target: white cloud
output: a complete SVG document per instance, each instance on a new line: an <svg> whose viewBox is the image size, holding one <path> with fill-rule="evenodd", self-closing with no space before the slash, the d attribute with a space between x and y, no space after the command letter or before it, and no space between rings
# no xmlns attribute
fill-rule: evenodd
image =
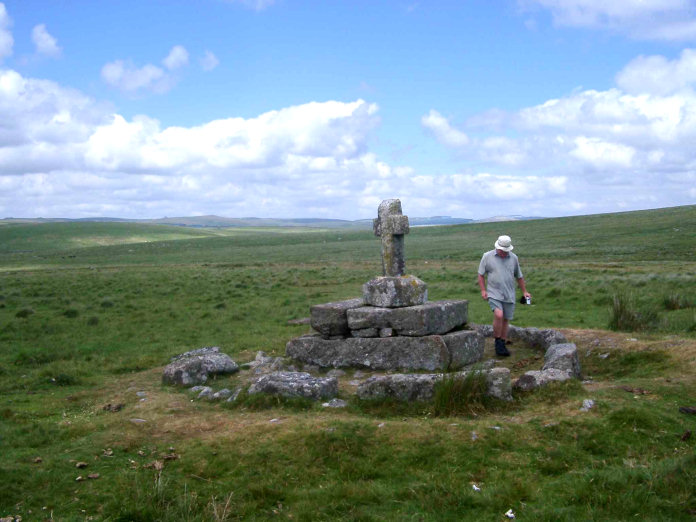
<svg viewBox="0 0 696 522"><path fill-rule="evenodd" d="M424 127L428 129L436 136L438 140L452 147L458 147L467 145L470 141L468 136L464 133L453 128L450 124L448 120L435 110L431 110L428 114L422 117L421 122Z"/></svg>
<svg viewBox="0 0 696 522"><path fill-rule="evenodd" d="M32 30L31 38L36 48L36 52L39 54L51 57L56 57L60 56L62 51L60 47L58 46L57 41L47 30L45 24L40 24L35 26Z"/></svg>
<svg viewBox="0 0 696 522"><path fill-rule="evenodd" d="M171 48L169 55L162 62L165 67L169 70L174 70L182 67L188 64L189 56L188 52L182 45L177 45Z"/></svg>
<svg viewBox="0 0 696 522"><path fill-rule="evenodd" d="M537 5L550 10L556 24L562 26L581 27L605 29L626 34L636 39L686 41L696 39L696 22L694 6L692 0L625 0L617 1L595 0L519 0L522 6Z"/></svg>
<svg viewBox="0 0 696 522"><path fill-rule="evenodd" d="M101 74L102 80L109 85L125 92L135 92L143 89L158 93L166 92L171 86L163 69L151 64L138 68L131 62L126 62L123 60L118 60L106 64L102 67Z"/></svg>
<svg viewBox="0 0 696 522"><path fill-rule="evenodd" d="M421 120L424 126L433 131L437 139L476 168L506 173L509 169L526 179L531 171L541 182L561 174L566 180L563 185L575 202L572 208L601 211L601 206L609 203L612 194L621 196L623 203L633 208L654 204L666 206L690 203L687 186L696 171L696 93L695 52L687 48L675 61L660 56L636 58L617 75L618 87L602 91L590 90L580 91L511 113L492 111L475 116L460 128L455 128L435 111L431 111ZM529 194L528 185L503 184L519 194ZM602 185L601 194L596 194L596 187ZM466 135L468 140L451 138Z"/></svg>
<svg viewBox="0 0 696 522"><path fill-rule="evenodd" d="M182 46L176 44L162 61L164 68L151 64L138 67L130 61L119 59L104 65L101 71L102 80L109 85L127 93L135 94L144 90L158 94L167 93L176 83L178 78L174 72L188 63L189 55L187 50Z"/></svg>
<svg viewBox="0 0 696 522"><path fill-rule="evenodd" d="M616 76L616 84L625 91L632 94L640 94L644 93L660 95L668 95L679 91L685 88L692 88L696 83L696 49L684 49L678 59L670 60L658 55L650 56L639 56L624 67Z"/></svg>
<svg viewBox="0 0 696 522"><path fill-rule="evenodd" d="M0 64L4 58L11 55L14 41L10 29L11 25L11 21L4 4L0 2Z"/></svg>
<svg viewBox="0 0 696 522"><path fill-rule="evenodd" d="M218 59L215 54L208 50L206 50L203 57L200 60L200 64L202 69L207 72L211 71L217 67L220 63Z"/></svg>

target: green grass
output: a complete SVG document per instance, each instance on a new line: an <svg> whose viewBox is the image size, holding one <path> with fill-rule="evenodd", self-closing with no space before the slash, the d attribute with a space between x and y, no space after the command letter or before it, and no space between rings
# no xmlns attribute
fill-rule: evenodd
<svg viewBox="0 0 696 522"><path fill-rule="evenodd" d="M470 322L488 323L492 314L477 292L476 273L480 256L502 232L512 235L534 304L517 308L515 325L564 328L579 348L584 372L595 384L569 383L518 396L511 405L487 404L474 383L444 383L434 404L369 403L350 398L346 410L328 411L316 403L249 397L232 407L191 400L186 392L159 385L160 370L172 355L203 346L218 346L241 362L252 360L257 349L282 356L288 339L306 332L308 327L287 325L287 320L307 316L312 304L358 296L363 283L380 272L379 243L371 232L339 230L211 230L149 225L91 223L7 225L0 227L0 467L3 471L0 516L19 514L26 520L232 520L498 520L511 507L522 520L691 520L696 506L694 439L680 440L684 431L696 429L696 418L678 412L696 396L696 317L692 303L696 291L696 206L641 212L521 222L416 228L406 237L407 268L428 283L430 299L468 298ZM629 295L628 311L648 311L657 317L648 332L632 326L608 333L615 295ZM598 407L582 415L577 412L584 398L594 398ZM99 472L99 479L76 482L76 476ZM108 403L126 405L116 414L102 409ZM236 383L235 376L214 382L216 388ZM512 345L513 354L529 358L521 347ZM77 461L89 463L85 471L74 468ZM624 390L645 389L645 395Z"/></svg>

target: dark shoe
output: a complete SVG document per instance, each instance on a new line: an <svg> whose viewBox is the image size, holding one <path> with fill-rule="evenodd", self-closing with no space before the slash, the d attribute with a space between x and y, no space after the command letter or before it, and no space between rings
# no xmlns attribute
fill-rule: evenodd
<svg viewBox="0 0 696 522"><path fill-rule="evenodd" d="M500 338L496 338L495 341L495 351L496 355L501 356L510 356L510 352L507 349L505 344L505 340Z"/></svg>

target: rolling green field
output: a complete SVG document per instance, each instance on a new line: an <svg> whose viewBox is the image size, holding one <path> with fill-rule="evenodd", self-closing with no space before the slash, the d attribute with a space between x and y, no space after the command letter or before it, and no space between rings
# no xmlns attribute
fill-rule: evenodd
<svg viewBox="0 0 696 522"><path fill-rule="evenodd" d="M160 385L161 370L172 355L204 346L218 346L239 362L251 361L259 350L283 356L286 342L309 327L287 321L308 316L311 305L360 295L362 283L380 273L379 242L369 231L300 229L209 229L117 223L3 224L0 234L0 516L21 516L23 520L501 520L509 508L522 520L693 520L696 510L696 455L688 431L696 428L696 416L679 412L679 406L696 406L696 206L638 212L517 222L414 228L406 238L407 269L428 283L430 299L469 299L469 322L488 323L491 313L477 291L476 272L481 255L503 232L512 236L534 304L517 310L516 325L559 328L579 347L586 382L554 386L535 393L517 396L511 405L487 402L446 416L426 404L360 403L342 382L341 395L350 404L337 412L305 401L247 401L235 406L193 400L186 392ZM533 351L513 345L512 368L521 373L536 364ZM598 406L583 414L578 409L588 397ZM103 409L106 404L125 404L118 413ZM75 481L94 472L100 478Z"/></svg>

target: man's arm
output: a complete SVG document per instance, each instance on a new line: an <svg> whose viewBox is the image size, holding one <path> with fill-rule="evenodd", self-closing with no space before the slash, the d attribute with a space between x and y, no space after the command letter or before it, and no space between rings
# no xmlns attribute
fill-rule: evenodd
<svg viewBox="0 0 696 522"><path fill-rule="evenodd" d="M481 295L484 300L488 300L488 297L486 289L484 276L478 274L478 283L481 291Z"/></svg>
<svg viewBox="0 0 696 522"><path fill-rule="evenodd" d="M526 290L526 286L525 281L523 277L521 277L517 279L517 281L519 286L522 291L524 296L528 298L531 298L531 294Z"/></svg>

